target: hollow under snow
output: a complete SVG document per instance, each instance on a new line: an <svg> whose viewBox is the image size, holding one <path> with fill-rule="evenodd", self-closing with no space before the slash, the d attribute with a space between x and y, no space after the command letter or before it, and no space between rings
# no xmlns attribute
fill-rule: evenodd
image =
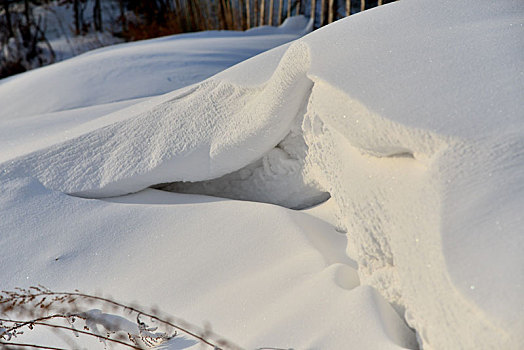
<svg viewBox="0 0 524 350"><path fill-rule="evenodd" d="M37 134L40 140L15 147L17 158L3 152L0 179L2 281L6 288L41 282L51 287L102 289L120 297L161 304L166 310L191 321L211 320L214 330L246 347L269 346L329 349L365 349L414 348L415 337L424 349L520 349L524 344L524 271L522 217L524 206L524 80L523 3L517 0L491 1L403 1L347 18L232 67L204 81L138 103L98 105L79 111L79 124L72 122L75 112L48 113L42 117L61 125L71 136ZM23 78L29 84L38 71L0 82L0 93L5 94ZM148 187L273 203L281 206L160 191ZM33 117L7 118L0 119L3 132L20 119L22 131ZM281 207L302 208L325 201L330 200L302 213ZM107 80L115 91L129 88ZM71 60L53 66L59 78L61 67ZM310 215L326 218L333 226ZM89 92L98 88L85 83ZM111 56L111 48L100 53ZM31 105L30 115L39 109Z"/></svg>

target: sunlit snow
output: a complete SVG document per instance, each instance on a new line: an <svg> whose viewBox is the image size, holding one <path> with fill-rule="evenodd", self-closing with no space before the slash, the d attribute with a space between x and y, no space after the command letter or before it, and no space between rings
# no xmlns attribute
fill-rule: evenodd
<svg viewBox="0 0 524 350"><path fill-rule="evenodd" d="M121 299L159 305L164 311L198 324L208 320L216 332L248 349L265 346L306 349L520 349L524 344L524 271L522 223L524 204L524 91L522 23L524 4L518 0L488 1L402 1L346 18L307 35L307 20L297 17L279 29L264 28L244 33L213 32L178 36L106 48L0 82L0 278L2 289L41 283L52 289L101 290ZM177 342L171 348L199 347L191 342ZM276 47L248 60L254 53Z"/></svg>

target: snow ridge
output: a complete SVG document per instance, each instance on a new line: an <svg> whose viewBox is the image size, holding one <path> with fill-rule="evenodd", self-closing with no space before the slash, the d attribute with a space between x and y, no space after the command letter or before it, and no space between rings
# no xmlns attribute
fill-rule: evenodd
<svg viewBox="0 0 524 350"><path fill-rule="evenodd" d="M147 103L136 108L138 112L126 119L14 161L3 171L9 176L34 176L48 188L85 197L107 197L132 193L158 183L190 180L195 181L216 178L253 162L280 142L289 131L298 111L312 85L305 73L308 67L309 57L307 45L298 43L291 46L284 56L278 68L267 83L258 87L244 87L221 81L210 79L200 84L164 95L152 107ZM235 157L231 157L231 150L235 150Z"/></svg>

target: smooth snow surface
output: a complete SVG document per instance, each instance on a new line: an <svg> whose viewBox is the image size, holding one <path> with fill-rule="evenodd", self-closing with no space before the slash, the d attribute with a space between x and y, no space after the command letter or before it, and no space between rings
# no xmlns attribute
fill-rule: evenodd
<svg viewBox="0 0 524 350"><path fill-rule="evenodd" d="M0 121L51 112L162 94L203 80L226 68L264 51L293 40L308 32L307 20L303 17L293 17L285 22L281 27L267 27L255 28L247 32L221 31L210 31L170 36L145 41L122 44L90 51L77 57L0 81Z"/></svg>
<svg viewBox="0 0 524 350"><path fill-rule="evenodd" d="M215 330L245 347L272 346L330 349L382 349L414 346L412 335L398 314L416 331L419 344L425 349L521 349L524 345L524 271L522 219L524 204L524 44L522 40L524 4L519 0L490 1L402 1L344 19L291 43L253 58L201 82L110 113L77 128L68 140L26 150L27 154L16 158L3 155L0 205L2 209L2 263L17 273L1 277L7 287L39 281L52 287L99 287L129 298L163 301L167 308L190 320L211 319ZM323 204L332 208L338 231L347 231L347 239L328 224L307 215L271 205L161 192L146 187L160 185L164 188L269 202L292 207L305 207L332 198L309 213L321 213ZM132 88L155 89L154 83L146 81L123 87L127 99L146 96L133 93ZM136 279L137 272L158 271L161 277L146 285ZM53 263L54 256L71 257L61 265ZM92 92L88 84L81 88L87 96ZM20 104L15 113L29 115ZM90 198L112 198L103 200L76 198L66 194ZM18 80L0 82L0 89ZM111 49L98 51L111 57ZM82 278L73 277L82 269Z"/></svg>

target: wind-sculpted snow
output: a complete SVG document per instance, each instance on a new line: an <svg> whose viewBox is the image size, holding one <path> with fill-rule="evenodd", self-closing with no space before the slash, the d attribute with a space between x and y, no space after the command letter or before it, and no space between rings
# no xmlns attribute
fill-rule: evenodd
<svg viewBox="0 0 524 350"><path fill-rule="evenodd" d="M215 178L251 163L273 147L286 136L301 107L305 102L312 84L305 74L309 64L308 48L298 42L285 53L279 66L267 83L258 87L244 87L212 79L197 85L162 96L152 108L148 103L138 107L134 116L63 143L35 153L13 163L6 171L8 176L35 176L49 188L82 196L97 197L106 197L136 192L151 185L169 181L204 180Z"/></svg>
<svg viewBox="0 0 524 350"><path fill-rule="evenodd" d="M105 197L137 192L151 186L178 191L202 193L267 202L298 208L324 201L330 195L336 206L339 229L348 232L347 254L358 262L360 282L379 291L416 331L423 348L448 349L519 349L524 345L524 322L521 315L524 296L522 213L524 206L524 120L522 116L524 83L521 34L524 5L517 1L405 1L363 13L321 29L288 46L256 57L199 84L167 94L108 117L119 121L4 164L1 179L13 181L20 177L34 177L49 189L85 197Z"/></svg>
<svg viewBox="0 0 524 350"><path fill-rule="evenodd" d="M6 79L0 80L0 121L25 118L46 113L146 97L150 97L169 92L201 81L233 65L260 53L299 38L310 30L306 18L298 16L286 20L282 26L257 28L246 32L228 31L210 31L171 36L132 43L127 43L91 51L68 60Z"/></svg>

